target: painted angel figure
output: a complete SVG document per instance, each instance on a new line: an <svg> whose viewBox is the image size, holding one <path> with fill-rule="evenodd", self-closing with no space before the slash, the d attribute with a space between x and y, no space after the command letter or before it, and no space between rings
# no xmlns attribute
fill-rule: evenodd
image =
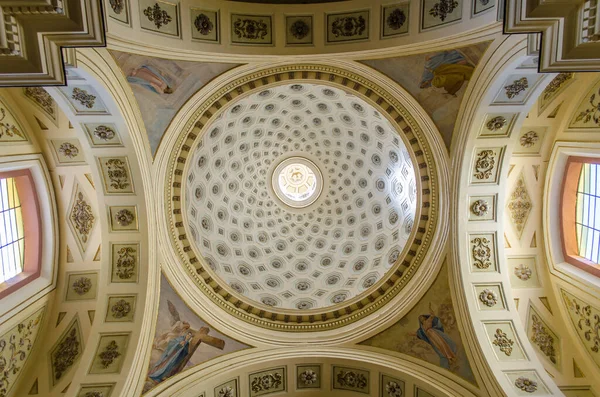
<svg viewBox="0 0 600 397"><path fill-rule="evenodd" d="M470 80L475 67L459 51L453 50L448 51L443 51L426 57L425 67L420 84L420 88L434 87L445 90L449 95L456 95L465 82Z"/></svg>
<svg viewBox="0 0 600 397"><path fill-rule="evenodd" d="M440 366L449 370L451 364L456 360L457 348L456 344L449 335L444 332L444 326L440 318L436 316L431 304L429 304L430 313L418 316L419 324L419 328L416 333L417 338L424 341L430 345L438 355L440 359Z"/></svg>

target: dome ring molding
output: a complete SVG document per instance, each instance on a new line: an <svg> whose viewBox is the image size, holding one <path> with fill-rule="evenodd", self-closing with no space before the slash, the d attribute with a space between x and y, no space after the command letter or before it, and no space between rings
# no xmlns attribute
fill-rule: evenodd
<svg viewBox="0 0 600 397"><path fill-rule="evenodd" d="M440 178L437 162L446 160L434 125L418 104L403 92L398 96L405 100L400 101L381 86L360 75L339 67L316 64L295 64L272 67L240 77L219 87L195 108L188 109L185 126L180 129L166 157L165 216L169 227L171 244L175 255L187 270L196 285L211 301L231 315L253 325L277 331L325 331L348 325L376 312L400 293L413 277L424 260L432 256L436 259L429 265L435 268L428 271L425 280L417 280L423 294L422 284L429 285L439 266L441 252L447 235L447 221L439 216L441 207L445 206L440 198L441 194L445 193L446 175ZM240 98L271 86L286 84L292 82L305 82L332 86L349 92L361 98L378 110L396 129L410 151L417 175L418 208L409 243L391 271L371 289L356 298L322 310L312 310L302 313L271 309L248 301L228 287L224 287L215 280L214 272L209 268L188 239L183 213L183 196L185 170L191 160L191 149L196 146L214 116L236 98ZM407 109L411 109L418 117L419 123Z"/></svg>

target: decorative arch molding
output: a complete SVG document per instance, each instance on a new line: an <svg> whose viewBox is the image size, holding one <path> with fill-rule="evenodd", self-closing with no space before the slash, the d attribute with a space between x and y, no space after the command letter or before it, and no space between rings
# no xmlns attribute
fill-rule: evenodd
<svg viewBox="0 0 600 397"><path fill-rule="evenodd" d="M475 362L489 369L486 373L496 377L488 380L499 386L490 395L505 393L510 395L521 392L518 378L523 377L535 382L538 395L563 395L547 374L528 340L511 295L508 265L505 261L502 222L498 217L505 202L508 161L516 139L500 132L495 136L485 136L484 126L496 114L513 113L511 130L518 130L529 109L544 88L542 83L551 77L537 75L536 70L520 68L526 58L527 39L511 36L501 40L488 51L486 59L481 62L479 72L470 83L471 94L460 113L452 148L452 168L456 171L453 176L454 183L452 217L455 221L451 230L456 237L451 247L451 258L456 287L462 284L462 291L455 291L462 320L467 321L468 339L477 344ZM487 303L486 288L494 288L496 298ZM487 150L493 159L482 160Z"/></svg>
<svg viewBox="0 0 600 397"><path fill-rule="evenodd" d="M272 349L267 348L246 350L235 354L224 360L214 360L204 365L200 365L171 378L149 392L146 396L155 397L166 395L176 397L196 397L204 392L207 397L213 395L213 389L231 379L237 378L241 396L249 389L249 374L270 368L287 367L288 395L295 395L296 366L315 364L321 366L321 374L328 374L327 379L323 378L320 391L315 390L315 395L345 395L336 389L323 385L330 385L333 377L331 370L333 366L355 369L368 374L370 386L370 395L379 396L379 388L375 387L379 383L381 374L404 381L407 395L414 396L413 391L417 387L436 396L452 397L456 396L473 397L479 395L478 390L472 385L436 370L436 367L408 357L393 357L366 349L339 347L319 347L318 351L313 347L288 347L284 348Z"/></svg>
<svg viewBox="0 0 600 397"><path fill-rule="evenodd" d="M377 107L376 99L405 107L399 120L410 118L409 123L420 129L422 136L418 137L422 144L429 145L426 150L427 163L433 173L429 176L436 181L438 192L432 191L437 203L432 202L432 210L443 212L446 187L446 169L443 165L447 160L440 137L432 121L409 94L387 78L360 64L344 61L322 63L318 66L287 62L275 64L244 66L224 74L199 91L181 110L171 124L156 155L157 174L162 179L155 194L160 198L159 208L170 208L171 198L167 191L171 185L170 177L173 173L173 161L180 157L179 151L192 143L185 142L199 117L194 115L200 107L208 108L224 94L243 84L253 84L257 87L273 84L274 75L289 81L299 81L306 78L313 81L334 76L337 84L343 79L345 89L355 93ZM280 331L278 326L271 326L263 319L261 326L253 320L251 324L232 313L233 304L209 298L207 292L198 294L198 286L202 286L200 279L193 282L188 269L183 271L182 261L190 261L176 251L172 241L179 238L169 218L172 214L166 211L158 212L159 223L166 226L158 229L166 231L160 235L161 247L169 247L163 251L165 262L163 268L169 279L188 304L203 318L217 328L247 343L259 346L267 344L287 345L296 341L294 334ZM335 330L324 328L305 334L305 341L321 345L348 342L371 335L386 325L390 324L408 311L412 303L420 298L430 285L441 264L446 236L446 220L439 218L430 238L436 241L426 253L419 254L428 266L420 266L408 285L413 293L410 298L402 293L390 298L376 313L365 316L348 325L340 323L343 327ZM305 327L303 323L299 323L304 330L310 332L312 327ZM342 77L336 77L336 73L342 73ZM396 108L390 105L388 111ZM202 118L202 123L206 123L206 118ZM287 80L292 74L294 79ZM223 317L224 312L231 313Z"/></svg>

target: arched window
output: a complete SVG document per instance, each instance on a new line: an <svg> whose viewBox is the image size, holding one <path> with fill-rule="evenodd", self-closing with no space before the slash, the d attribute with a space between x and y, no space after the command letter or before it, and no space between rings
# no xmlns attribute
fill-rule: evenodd
<svg viewBox="0 0 600 397"><path fill-rule="evenodd" d="M566 262L578 267L588 272L600 277L600 158L570 157L567 163L563 183L562 211L563 239L563 249Z"/></svg>
<svg viewBox="0 0 600 397"><path fill-rule="evenodd" d="M30 169L23 169L14 171L0 172L0 298L4 297L37 278L40 274L41 226L38 198Z"/></svg>

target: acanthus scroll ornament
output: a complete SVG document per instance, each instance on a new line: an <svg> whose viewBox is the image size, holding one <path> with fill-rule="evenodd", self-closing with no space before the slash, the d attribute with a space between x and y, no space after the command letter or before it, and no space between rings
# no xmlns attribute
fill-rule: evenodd
<svg viewBox="0 0 600 397"><path fill-rule="evenodd" d="M155 3L153 7L147 7L143 12L149 21L153 22L157 29L159 29L163 26L169 24L172 20L172 16L168 15L167 11L162 9L158 3Z"/></svg>
<svg viewBox="0 0 600 397"><path fill-rule="evenodd" d="M504 353L506 356L510 356L512 353L514 341L508 338L506 333L501 330L503 329L497 328L494 337L493 345L498 346L500 351Z"/></svg>
<svg viewBox="0 0 600 397"><path fill-rule="evenodd" d="M238 18L234 23L233 27L235 35L239 38L243 38L251 40L262 40L267 36L268 32L268 25L264 21L252 19L245 18L245 19Z"/></svg>
<svg viewBox="0 0 600 397"><path fill-rule="evenodd" d="M135 257L136 251L133 247L122 247L117 252L118 257L117 260L117 268L116 272L118 277L121 279L128 279L132 277L135 271L136 259Z"/></svg>
<svg viewBox="0 0 600 397"><path fill-rule="evenodd" d="M437 3L435 3L433 7L429 10L429 14L434 17L438 17L443 22L451 12L452 13L459 5L458 1L454 0L441 0Z"/></svg>
<svg viewBox="0 0 600 397"><path fill-rule="evenodd" d="M531 318L532 320L532 333L530 339L551 362L555 364L557 363L556 352L554 345L554 338L541 320L536 314L533 314Z"/></svg>
<svg viewBox="0 0 600 397"><path fill-rule="evenodd" d="M346 37L359 36L365 31L366 27L366 21L363 16L354 17L352 16L343 17L337 18L333 21L331 28L331 32L336 38L341 36Z"/></svg>
<svg viewBox="0 0 600 397"><path fill-rule="evenodd" d="M87 202L84 197L82 192L78 192L76 201L71 211L70 218L73 223L75 228L81 237L82 242L86 242L93 226L95 219L91 207Z"/></svg>
<svg viewBox="0 0 600 397"><path fill-rule="evenodd" d="M480 269L485 269L489 268L492 264L491 260L492 250L490 246L491 245L491 241L484 237L478 237L471 240L472 245L472 254L474 261L474 266Z"/></svg>
<svg viewBox="0 0 600 397"><path fill-rule="evenodd" d="M340 385L352 388L361 389L366 388L367 384L367 378L363 374L357 373L353 371L342 371L337 374L337 381Z"/></svg>
<svg viewBox="0 0 600 397"><path fill-rule="evenodd" d="M118 190L122 190L127 189L130 185L129 180L129 176L127 170L126 163L120 159L114 158L116 159L110 159L104 163L107 167L107 175L110 181L110 186L114 189Z"/></svg>
<svg viewBox="0 0 600 397"><path fill-rule="evenodd" d="M118 346L115 340L112 340L99 355L103 368L108 368L114 361L116 359L122 354L118 352Z"/></svg>
<svg viewBox="0 0 600 397"><path fill-rule="evenodd" d="M513 83L506 86L504 88L508 99L512 99L517 96L528 88L528 81L526 77L521 78L513 81Z"/></svg>
<svg viewBox="0 0 600 397"><path fill-rule="evenodd" d="M251 383L251 389L256 393L270 390L278 388L282 385L282 374L275 372L274 373L270 373L259 376L255 376Z"/></svg>
<svg viewBox="0 0 600 397"><path fill-rule="evenodd" d="M492 175L496 162L495 158L496 154L494 150L489 149L478 152L477 157L475 164L475 171L474 176L479 180L483 180L487 179Z"/></svg>

